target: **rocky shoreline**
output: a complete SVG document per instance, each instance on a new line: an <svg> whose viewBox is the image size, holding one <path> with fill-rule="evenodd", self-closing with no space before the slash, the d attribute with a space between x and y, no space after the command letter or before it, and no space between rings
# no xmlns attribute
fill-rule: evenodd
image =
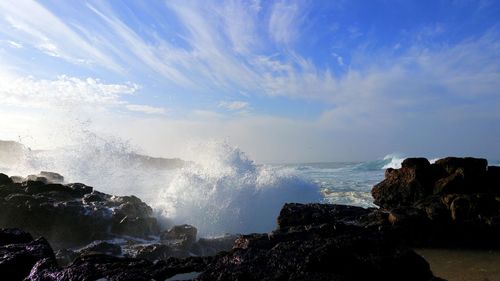
<svg viewBox="0 0 500 281"><path fill-rule="evenodd" d="M221 237L216 239L197 239L196 227L181 225L165 229L154 216L151 208L135 196L114 196L99 192L81 183L64 184L64 178L56 173L44 172L24 178L0 174L0 227L5 227L0 232L0 276L13 280L132 280L164 280L182 273L189 273L197 280L442 280L433 275L427 262L413 251L412 247L459 247L500 249L500 167L488 166L485 159L448 157L431 164L426 158L410 158L405 160L400 169L387 169L384 180L372 189L374 201L380 208L364 208L340 205L288 203L284 205L277 219L277 228L271 233Z"/></svg>

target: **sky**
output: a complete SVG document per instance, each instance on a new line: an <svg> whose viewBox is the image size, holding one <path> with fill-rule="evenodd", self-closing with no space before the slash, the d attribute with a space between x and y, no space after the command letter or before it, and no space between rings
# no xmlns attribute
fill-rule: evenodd
<svg viewBox="0 0 500 281"><path fill-rule="evenodd" d="M393 153L409 156L440 157L450 155L467 155L500 160L500 1L473 0L272 1L54 1L0 0L0 139L18 140L35 148L47 148L65 145L75 135L88 131L122 140L152 156L181 157L188 143L219 140L241 148L254 160L265 163L369 160Z"/></svg>

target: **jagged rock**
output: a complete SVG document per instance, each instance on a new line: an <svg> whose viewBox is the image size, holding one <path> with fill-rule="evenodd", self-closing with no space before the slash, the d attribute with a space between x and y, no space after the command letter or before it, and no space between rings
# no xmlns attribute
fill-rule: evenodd
<svg viewBox="0 0 500 281"><path fill-rule="evenodd" d="M388 220L393 226L385 229L393 236L398 236L407 243L423 246L438 245L444 246L485 247L500 247L500 202L496 193L500 188L500 167L488 167L486 159L449 157L438 160L434 164L430 164L423 159L408 159L403 162L401 169L387 169L384 180L372 189L375 204L379 205L382 209L389 213Z"/></svg>
<svg viewBox="0 0 500 281"><path fill-rule="evenodd" d="M43 238L32 240L30 235L19 230L2 229L0 232L0 244L3 246L0 246L0 278L7 280L22 280L28 276L33 266L39 261L43 259L49 259L55 262L55 258L51 248L47 241Z"/></svg>
<svg viewBox="0 0 500 281"><path fill-rule="evenodd" d="M21 182L16 182L5 176L0 176L0 226L7 227L19 227L37 235L46 237L56 249L83 246L95 240L105 240L124 235L146 238L152 235L158 235L160 231L159 224L152 215L152 208L134 196L113 196L94 191L92 187L80 183L62 184L39 179L31 180L27 179ZM62 176L54 173L44 172L41 174L55 180L62 180Z"/></svg>
<svg viewBox="0 0 500 281"><path fill-rule="evenodd" d="M337 222L323 223L326 219L322 223L302 227L296 226L276 230L272 235L262 234L244 235L236 241L234 249L227 253L219 254L206 270L196 280L435 280L425 260L409 249L398 245L382 236L363 227ZM311 209L319 209L323 206L330 210L329 205L316 205Z"/></svg>

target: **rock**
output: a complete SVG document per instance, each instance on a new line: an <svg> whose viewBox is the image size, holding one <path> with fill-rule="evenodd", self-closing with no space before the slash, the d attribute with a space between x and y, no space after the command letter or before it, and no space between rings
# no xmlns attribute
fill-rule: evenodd
<svg viewBox="0 0 500 281"><path fill-rule="evenodd" d="M359 226L352 225L348 226L341 223L334 225L329 223L307 227L292 226L286 230L278 230L271 236L264 234L245 235L236 241L234 249L227 253L220 254L196 280L433 280L433 276L428 265L425 260L410 249L398 246L397 244Z"/></svg>
<svg viewBox="0 0 500 281"><path fill-rule="evenodd" d="M73 262L76 257L78 257L78 253L74 251L67 249L59 249L55 254L58 266L66 266Z"/></svg>
<svg viewBox="0 0 500 281"><path fill-rule="evenodd" d="M435 168L431 166L427 159L421 158L409 158L403 161L401 169L392 169L385 173L386 177L381 183L374 186L372 190L372 195L374 199L374 203L383 208L388 209L403 206L410 206L415 202L423 199L427 196L433 193L432 183L436 174Z"/></svg>
<svg viewBox="0 0 500 281"><path fill-rule="evenodd" d="M75 280L98 280L102 278L111 281L136 281L164 280L177 274L204 270L208 261L201 258L189 258L184 260L172 259L172 258L165 261L159 261L153 262L141 259L127 258L122 258L105 255L87 255L78 257L73 263L64 268L57 267L53 263L49 263L42 261L36 264L26 281L52 281Z"/></svg>
<svg viewBox="0 0 500 281"><path fill-rule="evenodd" d="M237 235L232 235L228 234L221 237L211 238L201 238L195 243L191 246L190 252L198 256L213 256L222 251L227 251L231 250L236 241L238 237Z"/></svg>
<svg viewBox="0 0 500 281"><path fill-rule="evenodd" d="M486 173L487 167L487 159L467 157L463 158L453 157L448 157L446 158L440 159L435 162L436 165L440 166L446 170L448 174L454 174L458 170L462 170L465 177L482 177Z"/></svg>
<svg viewBox="0 0 500 281"><path fill-rule="evenodd" d="M388 212L389 227L382 221L370 224L370 227L377 227L392 237L396 237L405 243L425 247L431 246L472 247L482 247L495 248L500 247L500 205L497 193L500 188L500 168L488 167L485 159L448 157L436 161L434 165L421 158L415 158L404 160L401 169L388 169L382 182L374 186L372 193L375 203L379 205L383 211Z"/></svg>
<svg viewBox="0 0 500 281"><path fill-rule="evenodd" d="M0 276L8 280L22 280L29 275L32 268L39 261L45 259L51 260L55 262L55 258L51 248L47 241L42 238L30 242L11 244L0 246Z"/></svg>
<svg viewBox="0 0 500 281"><path fill-rule="evenodd" d="M9 184L13 183L13 180L6 175L2 173L0 173L0 185Z"/></svg>
<svg viewBox="0 0 500 281"><path fill-rule="evenodd" d="M163 244L169 245L182 250L188 250L191 246L196 240L197 233L197 229L190 225L185 224L183 225L177 225L173 227L169 230L160 234L160 239Z"/></svg>
<svg viewBox="0 0 500 281"><path fill-rule="evenodd" d="M0 246L2 246L10 244L23 244L28 243L33 241L33 237L28 233L16 228L1 228L0 231Z"/></svg>
<svg viewBox="0 0 500 281"><path fill-rule="evenodd" d="M135 248L136 252L134 256L135 258L144 259L151 261L159 260L163 260L173 256L173 252L172 248L166 245L162 244L152 244L150 245L145 245L147 246L141 245Z"/></svg>
<svg viewBox="0 0 500 281"><path fill-rule="evenodd" d="M118 256L122 254L122 250L120 246L118 245L103 241L94 241L94 242L86 246L78 251L80 255L99 254L103 254L115 256Z"/></svg>
<svg viewBox="0 0 500 281"><path fill-rule="evenodd" d="M148 238L152 235L156 235L160 232L160 228L155 218L143 217L130 217L126 216L119 221L114 221L111 228L111 232L118 235L129 235L144 238Z"/></svg>
<svg viewBox="0 0 500 281"><path fill-rule="evenodd" d="M61 175L57 173L45 171L41 171L39 175L47 179L49 182L54 183L63 183L64 181L64 177Z"/></svg>
<svg viewBox="0 0 500 281"><path fill-rule="evenodd" d="M346 223L358 221L358 220L372 211L359 207L343 205L308 204L286 203L282 208L277 219L278 229L284 229L295 226L317 224L336 222L344 222Z"/></svg>
<svg viewBox="0 0 500 281"><path fill-rule="evenodd" d="M152 235L159 235L160 229L157 221L152 215L152 209L138 198L134 196L113 196L94 191L92 187L80 183L62 184L39 179L16 182L7 177L0 177L3 182L0 186L0 227L19 227L37 235L46 237L56 249L75 247L81 247L95 240L105 240L123 236L146 238ZM43 172L42 174L53 180L62 180L62 176L55 173Z"/></svg>

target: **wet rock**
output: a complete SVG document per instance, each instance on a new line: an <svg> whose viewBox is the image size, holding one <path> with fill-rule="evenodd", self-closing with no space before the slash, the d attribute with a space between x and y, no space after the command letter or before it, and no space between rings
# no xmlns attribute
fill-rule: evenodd
<svg viewBox="0 0 500 281"><path fill-rule="evenodd" d="M191 246L196 240L197 233L197 229L193 226L185 224L183 225L177 225L173 227L169 230L160 234L160 239L163 244L169 245L179 249L188 250Z"/></svg>
<svg viewBox="0 0 500 281"><path fill-rule="evenodd" d="M22 243L5 244L0 247L0 276L6 280L22 280L29 275L32 268L37 262L43 259L47 259L55 261L54 255L50 246L46 240L42 238L28 242ZM22 234L14 234L21 240L17 242L26 240L27 236L21 233ZM7 236L11 236L12 232L6 234Z"/></svg>
<svg viewBox="0 0 500 281"><path fill-rule="evenodd" d="M141 259L127 258L122 258L104 255L88 255L77 257L72 264L64 268L57 267L52 263L44 261L37 263L26 280L33 281L93 280L97 280L101 278L111 281L137 281L163 280L180 273L184 273L196 271L203 271L206 267L208 261L200 258L189 258L184 260L172 259L153 262Z"/></svg>
<svg viewBox="0 0 500 281"><path fill-rule="evenodd" d="M166 245L162 244L153 244L149 245L141 245L136 247L135 249L136 253L134 257L136 258L150 260L148 261L163 260L173 256L173 249L170 247Z"/></svg>
<svg viewBox="0 0 500 281"><path fill-rule="evenodd" d="M114 244L104 241L94 241L94 242L86 246L78 251L80 255L99 254L103 254L115 256L118 256L122 254L122 250L120 246L116 244Z"/></svg>
<svg viewBox="0 0 500 281"><path fill-rule="evenodd" d="M201 238L195 243L191 247L190 252L198 256L213 256L222 251L227 251L231 250L236 241L238 237L237 235L228 235L230 234L221 237L211 238Z"/></svg>

